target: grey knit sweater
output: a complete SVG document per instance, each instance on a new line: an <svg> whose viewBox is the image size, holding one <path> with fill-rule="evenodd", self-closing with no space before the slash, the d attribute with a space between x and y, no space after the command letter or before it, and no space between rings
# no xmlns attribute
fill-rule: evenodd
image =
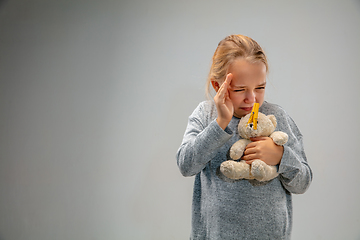
<svg viewBox="0 0 360 240"><path fill-rule="evenodd" d="M192 229L190 239L235 240L247 239L252 240L259 239L263 240L268 239L290 239L292 224L292 194L300 194L306 191L312 180L312 172L307 162L303 148L302 135L294 122L281 107L264 101L259 111L267 115L272 114L276 116L278 125L276 130L286 132L290 137L284 148L283 157L278 168L279 176L271 181L263 183L253 180L230 180L223 176L219 171L220 164L228 159L228 152L233 143L240 139L237 130L238 118L233 117L225 131L216 123L217 111L213 101L206 101L199 104L189 118L183 141L177 153L177 165L184 176L196 176L194 185L192 215Z"/></svg>

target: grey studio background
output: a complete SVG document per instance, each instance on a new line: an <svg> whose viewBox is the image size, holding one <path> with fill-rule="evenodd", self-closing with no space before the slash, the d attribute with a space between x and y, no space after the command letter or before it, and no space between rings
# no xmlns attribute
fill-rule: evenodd
<svg viewBox="0 0 360 240"><path fill-rule="evenodd" d="M205 99L204 89L212 55L219 41L229 34L239 33L251 36L260 43L268 54L270 65L266 100L282 105L295 120L305 136L305 149L314 173L313 184L305 195L294 195L294 216L293 239L360 239L359 139L360 97L360 2L351 0L333 1L164 1L109 1L8 0L0 3L0 240L127 239L189 239L193 178L182 177L176 165L175 154L181 142L188 117L199 102Z"/></svg>

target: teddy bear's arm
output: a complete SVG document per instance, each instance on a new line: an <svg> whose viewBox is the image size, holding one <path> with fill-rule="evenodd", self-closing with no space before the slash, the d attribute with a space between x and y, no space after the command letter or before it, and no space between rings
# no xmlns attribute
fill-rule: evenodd
<svg viewBox="0 0 360 240"><path fill-rule="evenodd" d="M284 145L288 140L288 135L284 132L278 131L276 131L272 133L269 137L273 139L274 143L280 146Z"/></svg>
<svg viewBox="0 0 360 240"><path fill-rule="evenodd" d="M244 152L245 148L251 141L246 139L241 139L234 143L230 149L230 155L231 159L236 160L240 159Z"/></svg>

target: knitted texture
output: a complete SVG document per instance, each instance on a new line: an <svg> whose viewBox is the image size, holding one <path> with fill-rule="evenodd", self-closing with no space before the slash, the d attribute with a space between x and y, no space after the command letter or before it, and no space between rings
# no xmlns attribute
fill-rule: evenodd
<svg viewBox="0 0 360 240"><path fill-rule="evenodd" d="M237 132L238 118L234 117L224 131L216 122L217 112L213 101L206 101L199 104L189 118L188 125L186 129L182 143L177 153L177 163L181 173L185 176L195 176L192 213L192 229L190 239L238 240L245 239L253 240L258 239L290 239L292 224L292 194L300 194L306 191L312 180L312 171L307 161L303 147L302 135L295 123L287 113L280 107L274 104L264 102L259 111L267 115L274 114L278 123L276 130L286 132L290 138L284 146L284 153L280 164L278 168L279 176L268 182L259 182L255 180L230 180L223 176L219 170L220 164L229 159L228 153L230 148L239 138Z"/></svg>

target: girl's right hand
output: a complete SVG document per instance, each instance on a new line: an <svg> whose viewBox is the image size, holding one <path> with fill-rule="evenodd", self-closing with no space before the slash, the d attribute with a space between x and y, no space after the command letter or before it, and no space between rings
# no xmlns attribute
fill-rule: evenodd
<svg viewBox="0 0 360 240"><path fill-rule="evenodd" d="M218 116L216 120L219 125L222 129L225 129L231 120L233 116L234 112L234 107L232 102L229 96L229 87L232 80L233 76L231 73L227 74L227 75L225 80L218 90L216 95L215 95L214 99L218 114Z"/></svg>

